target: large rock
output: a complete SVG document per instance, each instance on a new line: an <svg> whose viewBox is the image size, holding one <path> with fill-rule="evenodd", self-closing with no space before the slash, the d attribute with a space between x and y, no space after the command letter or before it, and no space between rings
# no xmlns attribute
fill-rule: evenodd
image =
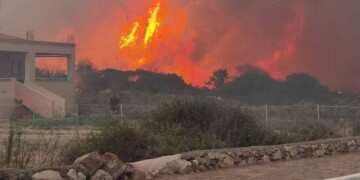
<svg viewBox="0 0 360 180"><path fill-rule="evenodd" d="M265 155L262 157L262 161L265 163L267 163L271 162L270 156L266 155Z"/></svg>
<svg viewBox="0 0 360 180"><path fill-rule="evenodd" d="M97 170L95 174L90 177L90 180L113 180L112 176L107 172L101 169L100 169L98 170Z"/></svg>
<svg viewBox="0 0 360 180"><path fill-rule="evenodd" d="M115 154L109 153L105 153L102 157L103 161L104 161L102 166L101 169L107 172L112 175L114 179L116 179L124 173L126 166Z"/></svg>
<svg viewBox="0 0 360 180"><path fill-rule="evenodd" d="M219 167L222 168L226 168L233 167L234 165L234 160L231 156L227 155L226 154L224 159L219 161Z"/></svg>
<svg viewBox="0 0 360 180"><path fill-rule="evenodd" d="M209 152L207 156L208 157L211 159L216 159L214 160L223 159L227 156L229 155L227 155L222 153L216 152Z"/></svg>
<svg viewBox="0 0 360 180"><path fill-rule="evenodd" d="M275 151L271 156L271 159L274 160L280 160L282 158L282 154L281 150L279 150Z"/></svg>
<svg viewBox="0 0 360 180"><path fill-rule="evenodd" d="M63 178L61 177L59 172L57 171L50 170L46 170L44 171L38 172L33 175L32 178L34 180L63 180Z"/></svg>
<svg viewBox="0 0 360 180"><path fill-rule="evenodd" d="M97 152L93 152L88 154L87 154L81 157L76 160L75 159L74 165L78 166L79 165L83 164L90 173L92 176L103 164L102 156Z"/></svg>

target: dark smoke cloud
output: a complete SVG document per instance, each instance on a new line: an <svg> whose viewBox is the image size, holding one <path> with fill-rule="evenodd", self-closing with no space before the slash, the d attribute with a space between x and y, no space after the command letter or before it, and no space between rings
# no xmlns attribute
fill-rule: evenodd
<svg viewBox="0 0 360 180"><path fill-rule="evenodd" d="M243 64L254 64L260 59L270 57L275 50L282 46L284 33L284 26L293 20L295 15L294 4L299 3L303 5L305 19L302 34L297 41L297 49L293 56L283 60L283 65L279 68L283 70L285 74L300 72L308 73L318 78L325 84L335 89L346 89L360 92L360 82L357 77L360 77L360 20L360 0L285 0L266 6L273 0L168 0L170 5L180 6L188 11L188 17L184 34L184 39L191 36L196 47L191 55L193 63L203 68L212 67L226 68L235 73L236 67ZM102 58L102 66L112 66L118 63L116 46L118 42L119 29L123 23L128 21L144 10L146 4L151 3L152 0L32 0L2 0L2 7L0 14L1 32L8 34L24 37L26 29L35 29L37 39L60 40L68 33L75 32L79 50L79 57ZM102 47L108 51L96 54L94 49ZM93 49L90 53L81 49ZM195 30L196 36L192 36Z"/></svg>

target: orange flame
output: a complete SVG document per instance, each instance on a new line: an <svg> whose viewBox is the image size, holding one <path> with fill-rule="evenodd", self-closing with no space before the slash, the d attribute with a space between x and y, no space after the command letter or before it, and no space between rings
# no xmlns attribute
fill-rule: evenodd
<svg viewBox="0 0 360 180"><path fill-rule="evenodd" d="M150 9L150 17L148 21L148 25L145 36L144 41L144 46L147 47L149 42L153 36L160 24L159 21L158 17L158 13L160 9L160 3L158 3L154 9Z"/></svg>
<svg viewBox="0 0 360 180"><path fill-rule="evenodd" d="M139 22L135 22L135 23L130 33L126 36L121 37L120 48L121 49L125 47L127 47L135 45L135 42L137 38L136 33L139 27Z"/></svg>

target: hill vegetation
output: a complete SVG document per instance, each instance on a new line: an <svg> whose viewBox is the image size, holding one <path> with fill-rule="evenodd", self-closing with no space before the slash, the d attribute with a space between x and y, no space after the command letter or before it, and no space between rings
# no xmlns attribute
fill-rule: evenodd
<svg viewBox="0 0 360 180"><path fill-rule="evenodd" d="M338 96L336 93L330 91L327 87L323 85L315 78L306 74L301 73L288 75L285 80L279 80L273 79L270 75L258 68L247 65L238 68L240 76L229 78L227 71L222 69L217 70L209 77L209 81L203 83L207 86L201 87L195 87L185 83L181 76L174 74L165 74L141 70L129 71L124 71L112 69L98 70L88 60L82 60L77 67L78 92L81 94L98 94L99 92L106 91L114 93L122 91L136 91L177 95L198 95L222 97L240 101L245 104L294 104L303 102L328 103Z"/></svg>

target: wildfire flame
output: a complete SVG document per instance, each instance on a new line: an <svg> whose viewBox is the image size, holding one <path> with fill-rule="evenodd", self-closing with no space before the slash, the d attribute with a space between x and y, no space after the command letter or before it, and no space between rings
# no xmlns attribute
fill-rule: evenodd
<svg viewBox="0 0 360 180"><path fill-rule="evenodd" d="M120 48L120 49L131 46L135 44L137 38L136 33L139 27L139 22L136 22L133 27L130 33L126 36L121 37Z"/></svg>
<svg viewBox="0 0 360 180"><path fill-rule="evenodd" d="M144 41L144 46L147 47L149 42L156 31L160 24L159 22L158 15L160 8L160 3L158 3L154 9L150 9L150 17L148 21L148 25L145 36Z"/></svg>

